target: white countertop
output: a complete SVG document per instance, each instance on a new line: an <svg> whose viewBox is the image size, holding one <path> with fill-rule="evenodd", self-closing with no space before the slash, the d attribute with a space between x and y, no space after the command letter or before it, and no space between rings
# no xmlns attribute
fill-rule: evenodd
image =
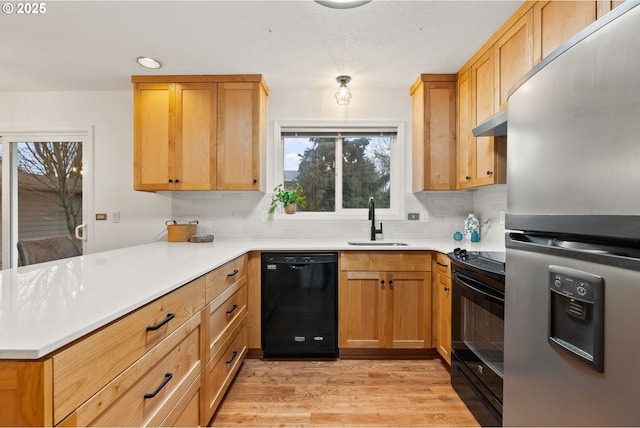
<svg viewBox="0 0 640 428"><path fill-rule="evenodd" d="M504 247L483 243L457 242L453 240L399 240L408 246L351 246L345 241L260 240L250 241L215 241L211 243L179 243L159 242L1 271L0 294L0 359L38 359L200 276L248 251L283 251L380 250L398 251L415 250L432 250L447 253L458 247L474 250L504 250Z"/></svg>

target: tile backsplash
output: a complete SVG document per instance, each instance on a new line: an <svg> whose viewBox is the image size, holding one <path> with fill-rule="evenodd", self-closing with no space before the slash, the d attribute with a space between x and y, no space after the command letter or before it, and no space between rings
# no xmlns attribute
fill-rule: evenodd
<svg viewBox="0 0 640 428"><path fill-rule="evenodd" d="M287 221L281 219L262 221L263 212L269 210L271 195L257 192L174 192L172 196L172 217L181 222L192 220L199 220L198 232L212 234L218 239L333 239L337 238L366 240L369 236L370 224L366 217L361 220L305 220ZM438 239L451 237L455 231L462 231L464 220L469 212L473 212L483 224L482 233L482 240L503 240L504 225L499 224L499 213L506 209L506 185L496 185L469 191L447 191L412 193L405 194L405 214L428 212L428 221L388 220L383 219L384 239L431 238Z"/></svg>

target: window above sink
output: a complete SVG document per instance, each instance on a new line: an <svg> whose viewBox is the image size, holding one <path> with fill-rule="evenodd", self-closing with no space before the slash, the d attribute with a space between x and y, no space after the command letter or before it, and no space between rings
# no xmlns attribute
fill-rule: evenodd
<svg viewBox="0 0 640 428"><path fill-rule="evenodd" d="M350 121L348 127L342 122L275 122L274 125L274 183L284 183L287 188L301 183L308 201L306 209L299 209L295 219L319 219L330 220L353 219L366 219L369 196L375 197L378 219L403 220L404 200L404 176L402 172L404 163L404 127L402 122L378 121Z"/></svg>

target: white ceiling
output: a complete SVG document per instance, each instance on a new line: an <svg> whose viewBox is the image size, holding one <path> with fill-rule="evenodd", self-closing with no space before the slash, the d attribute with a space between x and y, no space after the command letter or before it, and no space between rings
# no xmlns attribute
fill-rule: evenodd
<svg viewBox="0 0 640 428"><path fill-rule="evenodd" d="M521 1L423 1L375 0L359 8L338 10L324 7L311 0L156 1L63 1L47 0L45 13L40 15L24 15L0 13L0 91L85 90L126 90L131 88L130 75L138 74L263 74L270 89L286 87L324 88L336 86L335 77L344 73L352 76L350 87L409 88L420 73L455 73L523 2ZM156 57L164 66L158 70L143 69L135 61L138 56Z"/></svg>

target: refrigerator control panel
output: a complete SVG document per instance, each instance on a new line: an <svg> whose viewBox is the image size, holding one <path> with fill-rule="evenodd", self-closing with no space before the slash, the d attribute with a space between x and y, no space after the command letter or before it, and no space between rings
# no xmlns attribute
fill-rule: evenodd
<svg viewBox="0 0 640 428"><path fill-rule="evenodd" d="M578 276L561 272L553 272L552 270L551 275L552 290L557 293L586 302L593 303L595 298L594 289L594 282L598 281L598 278L592 275L581 272L583 276Z"/></svg>

